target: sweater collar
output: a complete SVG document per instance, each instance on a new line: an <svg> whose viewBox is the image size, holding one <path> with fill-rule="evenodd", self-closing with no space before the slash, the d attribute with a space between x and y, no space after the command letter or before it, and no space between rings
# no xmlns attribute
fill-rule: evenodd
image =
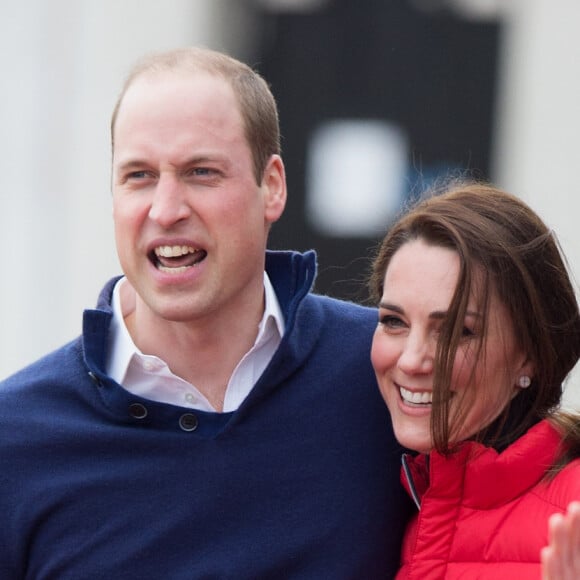
<svg viewBox="0 0 580 580"><path fill-rule="evenodd" d="M286 332L294 325L296 314L300 304L304 298L312 288L316 274L316 255L314 251L308 251L304 253L289 251L266 251L266 270L275 292L285 321ZM85 360L91 372L100 379L106 378L106 362L109 355L108 335L113 313L111 302L115 285L120 280L121 276L117 276L109 281L100 293L95 309L85 311L83 321L83 344Z"/></svg>

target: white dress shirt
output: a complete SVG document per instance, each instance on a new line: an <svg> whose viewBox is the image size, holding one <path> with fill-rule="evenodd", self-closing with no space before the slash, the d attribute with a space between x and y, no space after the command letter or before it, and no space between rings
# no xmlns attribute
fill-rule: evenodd
<svg viewBox="0 0 580 580"><path fill-rule="evenodd" d="M141 397L160 402L211 412L217 411L196 387L173 373L165 362L157 356L143 354L135 345L126 327L121 296L121 286L126 282L124 277L115 284L112 301L113 315L109 332L110 346L107 368L108 375L130 392ZM264 271L265 308L254 345L242 358L234 370L226 389L223 407L223 412L235 411L250 392L270 361L280 342L284 332L284 319L275 292L267 275Z"/></svg>

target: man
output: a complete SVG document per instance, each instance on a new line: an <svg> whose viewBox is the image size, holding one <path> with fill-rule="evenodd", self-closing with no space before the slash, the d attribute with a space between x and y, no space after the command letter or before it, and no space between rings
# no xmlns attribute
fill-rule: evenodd
<svg viewBox="0 0 580 580"><path fill-rule="evenodd" d="M4 580L27 578L212 579L380 579L391 578L398 564L401 533L407 516L407 503L399 483L399 452L369 364L369 350L377 313L369 309L310 294L316 267L313 253L265 252L269 228L282 214L286 200L285 170L280 156L276 105L264 80L242 63L213 51L192 48L156 55L138 65L126 83L112 118L113 200L116 241L124 276L107 283L94 310L85 311L82 336L0 384L0 577Z"/></svg>

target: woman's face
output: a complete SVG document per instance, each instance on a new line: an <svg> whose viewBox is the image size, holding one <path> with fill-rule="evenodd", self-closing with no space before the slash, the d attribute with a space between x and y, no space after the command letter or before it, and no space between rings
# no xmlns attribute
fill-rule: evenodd
<svg viewBox="0 0 580 580"><path fill-rule="evenodd" d="M396 437L403 446L427 454L433 446L430 427L434 371L434 358L441 327L446 316L458 280L459 258L456 252L450 249L429 245L420 238L403 245L393 256L385 274L383 294L379 306L379 322L373 338L371 357L381 393L390 411ZM489 308L487 332L480 354L476 356L479 338L482 332L482 313L478 311L477 274L465 317L463 336L458 347L452 372L450 417L455 417L459 405L463 405L461 425L451 425L451 443L470 438L494 420L517 392L517 380L522 375L531 376L531 367L526 364L525 356L517 349L509 313L492 290ZM466 398L462 396L471 389Z"/></svg>

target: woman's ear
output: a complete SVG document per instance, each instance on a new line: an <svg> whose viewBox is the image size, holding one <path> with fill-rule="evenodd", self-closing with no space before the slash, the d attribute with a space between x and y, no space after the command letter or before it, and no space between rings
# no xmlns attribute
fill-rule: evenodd
<svg viewBox="0 0 580 580"><path fill-rule="evenodd" d="M515 386L519 389L525 389L529 387L532 383L533 378L534 374L534 364L528 359L526 359L516 372L515 382Z"/></svg>

